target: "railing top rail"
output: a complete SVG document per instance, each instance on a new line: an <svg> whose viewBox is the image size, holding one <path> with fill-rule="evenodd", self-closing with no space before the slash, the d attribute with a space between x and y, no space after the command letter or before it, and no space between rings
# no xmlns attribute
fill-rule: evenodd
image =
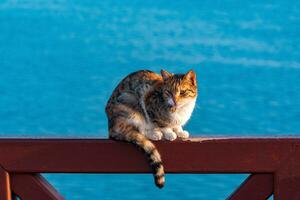
<svg viewBox="0 0 300 200"><path fill-rule="evenodd" d="M253 173L247 179L228 199L233 200L267 199L273 193L276 200L286 199L293 200L299 199L300 193L299 189L300 183L300 138L267 138L194 138L184 141L160 141L155 143L162 156L166 173ZM1 189L0 199L11 200L11 191L23 199L39 199L60 200L64 199L38 173L145 173L150 173L151 171L147 163L146 156L133 145L123 142L118 142L106 139L52 138L35 139L1 138L0 143L0 183ZM23 187L30 184L30 187Z"/></svg>
<svg viewBox="0 0 300 200"><path fill-rule="evenodd" d="M104 139L72 139L66 138L46 139L20 139L4 138L0 140L0 165L6 170L10 172L35 173L43 172L54 173L68 173L151 173L145 157L137 148L130 144ZM155 143L162 156L165 167L167 173L243 173L254 172L258 173L275 172L281 165L284 160L288 159L291 153L296 151L300 145L300 138L193 138L185 141L160 141Z"/></svg>

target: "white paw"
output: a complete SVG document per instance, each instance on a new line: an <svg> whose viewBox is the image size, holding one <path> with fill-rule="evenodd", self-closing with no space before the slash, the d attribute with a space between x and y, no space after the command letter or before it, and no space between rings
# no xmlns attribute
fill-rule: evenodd
<svg viewBox="0 0 300 200"><path fill-rule="evenodd" d="M161 140L163 135L163 133L159 130L156 129L152 130L147 130L145 135L147 135L145 136L151 140L156 140L154 141Z"/></svg>
<svg viewBox="0 0 300 200"><path fill-rule="evenodd" d="M176 133L171 129L169 128L164 128L166 129L162 129L163 134L165 139L171 141L175 140L177 137Z"/></svg>
<svg viewBox="0 0 300 200"><path fill-rule="evenodd" d="M177 136L181 138L185 139L189 137L189 132L184 130L183 131L177 132Z"/></svg>

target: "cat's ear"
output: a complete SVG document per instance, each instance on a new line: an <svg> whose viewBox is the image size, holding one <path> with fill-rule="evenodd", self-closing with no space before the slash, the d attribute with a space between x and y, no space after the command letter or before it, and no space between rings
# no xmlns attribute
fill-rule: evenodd
<svg viewBox="0 0 300 200"><path fill-rule="evenodd" d="M194 85L196 85L196 75L194 71L192 70L191 70L187 72L184 77L186 81L187 80L189 81Z"/></svg>
<svg viewBox="0 0 300 200"><path fill-rule="evenodd" d="M172 75L172 74L168 72L167 71L162 69L161 72L162 77L165 82L168 78L169 79Z"/></svg>

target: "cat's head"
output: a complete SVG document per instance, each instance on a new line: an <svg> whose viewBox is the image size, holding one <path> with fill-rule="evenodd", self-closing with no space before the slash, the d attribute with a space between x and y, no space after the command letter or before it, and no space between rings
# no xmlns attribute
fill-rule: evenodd
<svg viewBox="0 0 300 200"><path fill-rule="evenodd" d="M173 112L181 108L189 103L194 102L197 96L197 88L196 75L194 71L192 70L189 71L185 74L172 74L164 70L161 70L161 74L164 82L162 88L162 95L167 105L170 109Z"/></svg>

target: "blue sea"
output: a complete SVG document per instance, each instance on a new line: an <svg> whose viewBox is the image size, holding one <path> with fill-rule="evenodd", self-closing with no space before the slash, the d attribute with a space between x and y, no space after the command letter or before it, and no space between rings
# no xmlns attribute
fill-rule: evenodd
<svg viewBox="0 0 300 200"><path fill-rule="evenodd" d="M103 1L79 0L73 1L59 0L0 0L0 137L60 137L107 138L107 123L104 111L105 104L114 88L123 77L132 72L141 69L148 69L158 72L162 68L175 73L183 73L191 69L196 70L199 88L199 95L194 113L186 128L193 136L294 136L300 133L300 1L295 0L251 1L218 0L188 1L111 0ZM197 175L193 174L167 175L166 187L162 190L155 189L151 174L137 175L46 174L47 179L68 199L74 200L97 199L142 199L146 200L159 199L190 199L223 200L248 176L244 174Z"/></svg>

